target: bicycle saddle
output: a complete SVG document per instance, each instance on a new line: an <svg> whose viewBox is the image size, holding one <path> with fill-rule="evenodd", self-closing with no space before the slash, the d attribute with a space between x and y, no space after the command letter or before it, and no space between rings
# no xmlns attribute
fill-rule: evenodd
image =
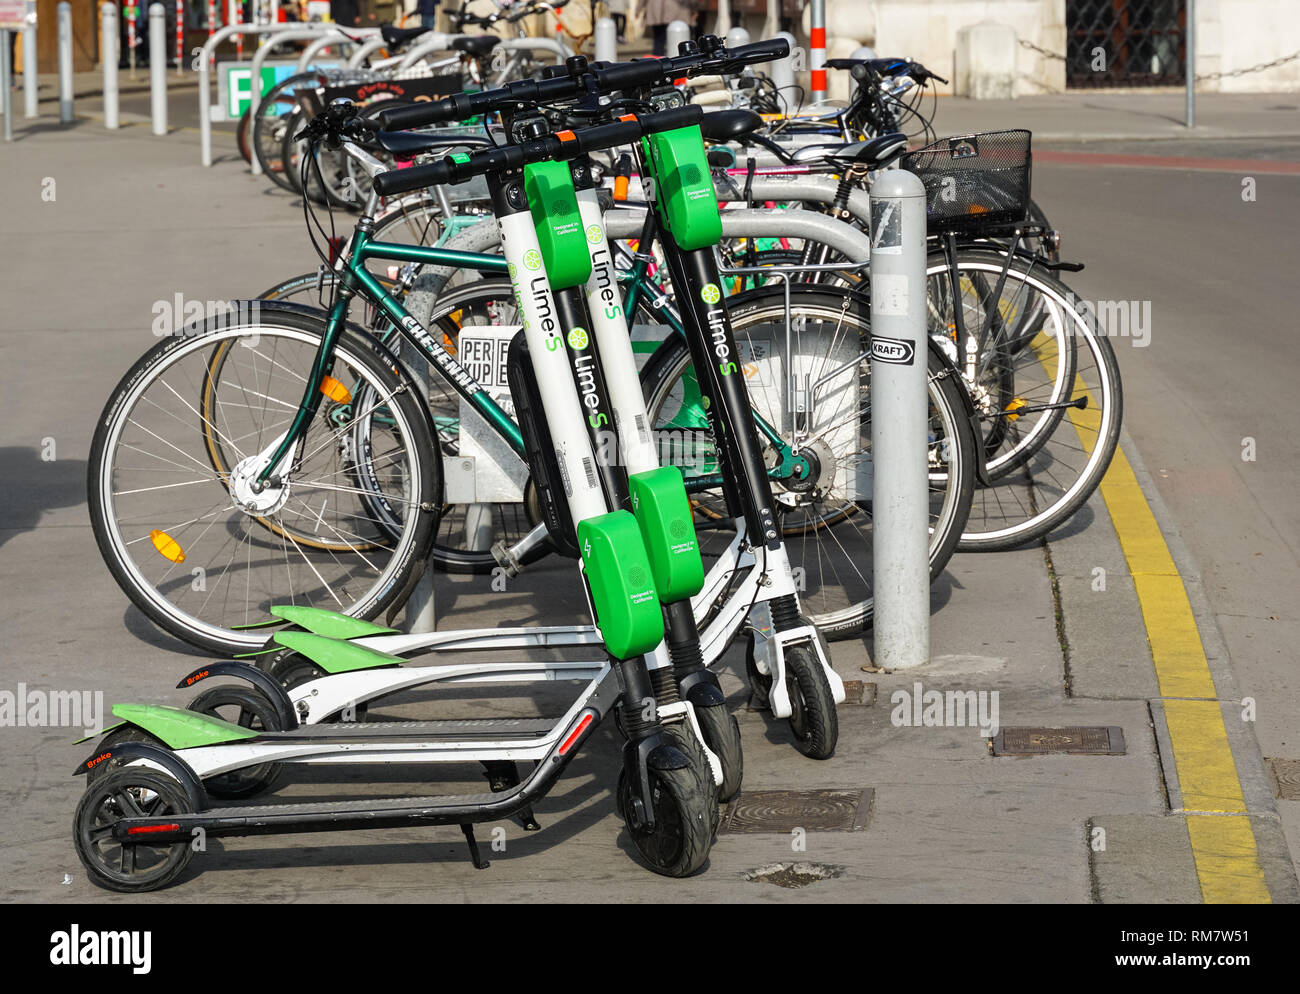
<svg viewBox="0 0 1300 994"><path fill-rule="evenodd" d="M380 27L380 33L386 47L391 48L398 47L431 30L429 27L401 28L388 24Z"/></svg>
<svg viewBox="0 0 1300 994"><path fill-rule="evenodd" d="M397 157L406 158L439 150L449 151L453 148L482 148L491 145L490 139L483 135L448 132L427 132L379 131L374 134L374 144Z"/></svg>
<svg viewBox="0 0 1300 994"><path fill-rule="evenodd" d="M763 125L762 118L756 113L747 109L731 109L705 113L700 125L703 137L708 141L725 142L738 139L752 133Z"/></svg>
<svg viewBox="0 0 1300 994"><path fill-rule="evenodd" d="M900 133L890 133L859 142L839 147L836 151L822 156L828 161L838 166L847 167L858 165L866 165L878 169L906 151L907 137Z"/></svg>
<svg viewBox="0 0 1300 994"><path fill-rule="evenodd" d="M498 36L490 34L460 37L451 39L450 46L452 50L460 51L476 57L481 58L489 54L501 40Z"/></svg>

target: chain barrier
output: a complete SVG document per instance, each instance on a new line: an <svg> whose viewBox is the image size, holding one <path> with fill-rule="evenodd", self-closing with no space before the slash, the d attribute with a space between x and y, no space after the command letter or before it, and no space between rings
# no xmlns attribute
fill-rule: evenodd
<svg viewBox="0 0 1300 994"><path fill-rule="evenodd" d="M1292 54L1276 59L1270 62L1258 64L1254 66L1236 70L1195 75L1194 80L1198 82L1206 82L1226 78L1235 78L1271 69L1300 59L1300 50ZM1022 47L1035 52L1046 58L1062 62L1066 62L1066 56L1046 49L1024 39L1018 39L1018 44Z"/></svg>

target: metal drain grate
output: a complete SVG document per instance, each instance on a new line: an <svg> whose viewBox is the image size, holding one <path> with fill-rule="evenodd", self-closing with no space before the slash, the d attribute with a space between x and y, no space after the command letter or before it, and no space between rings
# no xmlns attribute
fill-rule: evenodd
<svg viewBox="0 0 1300 994"><path fill-rule="evenodd" d="M869 683L859 680L843 680L846 698L841 706L870 705L875 704L877 685L874 683Z"/></svg>
<svg viewBox="0 0 1300 994"><path fill-rule="evenodd" d="M1274 783L1275 795L1278 799L1294 801L1300 801L1300 760L1295 760L1276 758L1266 760Z"/></svg>
<svg viewBox="0 0 1300 994"><path fill-rule="evenodd" d="M1036 727L1010 727L1002 729L991 741L991 753L996 756L1031 756L1055 754L1102 755L1124 755L1125 743L1122 728L1115 726L1090 726L1058 728Z"/></svg>
<svg viewBox="0 0 1300 994"><path fill-rule="evenodd" d="M846 832L863 830L868 820L873 793L871 789L855 790L763 791L744 792L728 804L718 834L786 834L798 828L814 832Z"/></svg>

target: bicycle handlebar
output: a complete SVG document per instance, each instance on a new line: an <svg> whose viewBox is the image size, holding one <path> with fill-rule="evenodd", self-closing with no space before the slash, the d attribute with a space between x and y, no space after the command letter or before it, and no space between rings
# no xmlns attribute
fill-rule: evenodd
<svg viewBox="0 0 1300 994"><path fill-rule="evenodd" d="M706 74L734 73L744 66L787 56L789 52L788 41L777 38L728 50L720 47L662 59L647 58L625 63L588 63L579 57L569 61L568 75L540 80L525 80L474 94L456 94L440 100L378 113L377 117L386 130L399 130L426 126L492 112L514 104L542 104L570 99L591 89L602 93L653 86L685 77Z"/></svg>
<svg viewBox="0 0 1300 994"><path fill-rule="evenodd" d="M470 155L459 160L449 157L424 165L378 174L373 181L373 189L383 197L447 183L461 183L481 174L519 168L527 164L551 160L568 160L586 153L632 143L643 136L697 124L702 119L703 109L695 104L638 117L631 115L618 121L577 131L565 131Z"/></svg>

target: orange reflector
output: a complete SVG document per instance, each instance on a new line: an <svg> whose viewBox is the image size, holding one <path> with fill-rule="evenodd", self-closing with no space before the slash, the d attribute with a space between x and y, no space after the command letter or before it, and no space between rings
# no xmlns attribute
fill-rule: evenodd
<svg viewBox="0 0 1300 994"><path fill-rule="evenodd" d="M977 215L991 212L990 208L977 204L973 204L968 207L968 214Z"/></svg>
<svg viewBox="0 0 1300 994"><path fill-rule="evenodd" d="M178 823L133 827L127 830L127 834L131 835L179 831L180 827Z"/></svg>
<svg viewBox="0 0 1300 994"><path fill-rule="evenodd" d="M1007 412L1008 420L1012 421L1017 420L1020 415L1012 412L1018 411L1021 408L1027 406L1027 402L1022 398L1016 398L1003 409Z"/></svg>
<svg viewBox="0 0 1300 994"><path fill-rule="evenodd" d="M629 187L629 177L621 176L617 176L615 179L613 196L615 201L626 201Z"/></svg>
<svg viewBox="0 0 1300 994"><path fill-rule="evenodd" d="M339 381L331 376L326 375L322 380L320 390L326 397L339 404L348 404L352 398L350 391Z"/></svg>
<svg viewBox="0 0 1300 994"><path fill-rule="evenodd" d="M173 538L163 531L155 529L150 532L151 541L159 554L170 561L178 564L185 561L185 554L180 545Z"/></svg>
<svg viewBox="0 0 1300 994"><path fill-rule="evenodd" d="M587 713L582 717L577 725L561 745L558 750L558 754L562 756L566 754L575 742L592 722L595 718L591 713Z"/></svg>

